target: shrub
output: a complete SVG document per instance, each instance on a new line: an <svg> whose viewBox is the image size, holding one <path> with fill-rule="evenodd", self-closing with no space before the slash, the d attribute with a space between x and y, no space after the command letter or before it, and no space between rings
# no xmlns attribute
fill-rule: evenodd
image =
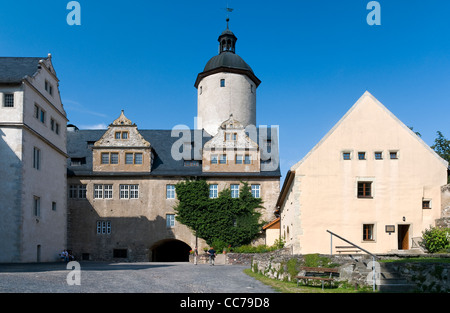
<svg viewBox="0 0 450 313"><path fill-rule="evenodd" d="M450 229L441 227L429 227L431 228L426 230L422 232L422 240L419 244L430 253L435 253L448 250L450 247L450 243L449 239L450 233Z"/></svg>

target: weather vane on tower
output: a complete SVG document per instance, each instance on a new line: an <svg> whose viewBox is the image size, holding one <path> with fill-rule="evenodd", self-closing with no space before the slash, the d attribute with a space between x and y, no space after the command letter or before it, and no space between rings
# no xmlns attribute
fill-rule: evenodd
<svg viewBox="0 0 450 313"><path fill-rule="evenodd" d="M227 13L226 21L227 23L227 29L230 27L228 27L229 25L228 24L230 19L229 18L229 13L233 12L234 9L229 7L228 2L227 3L226 9L225 7L224 9Z"/></svg>

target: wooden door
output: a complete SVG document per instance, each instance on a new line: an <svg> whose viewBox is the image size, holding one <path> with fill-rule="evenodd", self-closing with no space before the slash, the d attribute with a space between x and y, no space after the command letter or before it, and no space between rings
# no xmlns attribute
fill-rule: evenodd
<svg viewBox="0 0 450 313"><path fill-rule="evenodd" d="M398 249L401 250L408 250L409 248L409 225L398 225Z"/></svg>

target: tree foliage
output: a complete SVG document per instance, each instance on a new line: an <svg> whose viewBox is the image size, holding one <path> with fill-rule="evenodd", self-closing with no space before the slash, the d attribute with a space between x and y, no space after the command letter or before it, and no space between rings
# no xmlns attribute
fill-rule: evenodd
<svg viewBox="0 0 450 313"><path fill-rule="evenodd" d="M431 227L423 232L421 246L431 253L444 252L450 248L450 229L448 228L435 227Z"/></svg>
<svg viewBox="0 0 450 313"><path fill-rule="evenodd" d="M230 190L226 189L219 193L218 198L209 198L209 184L204 180L192 180L178 183L175 187L177 196L179 202L174 208L177 215L176 220L187 226L199 237L203 239L209 244L237 246L247 244L257 237L264 223L259 220L261 215L257 209L262 207L262 199L252 197L250 188L247 183L243 183L239 193L239 198L232 198Z"/></svg>
<svg viewBox="0 0 450 313"><path fill-rule="evenodd" d="M437 131L437 137L434 144L434 145L430 147L439 155L444 159L450 163L450 140L446 139L442 133L443 132ZM450 183L450 174L448 177L448 183Z"/></svg>
<svg viewBox="0 0 450 313"><path fill-rule="evenodd" d="M446 139L442 133L443 132L437 131L437 138L435 139L435 143L431 148L435 150L442 158L449 162L450 162L450 140Z"/></svg>

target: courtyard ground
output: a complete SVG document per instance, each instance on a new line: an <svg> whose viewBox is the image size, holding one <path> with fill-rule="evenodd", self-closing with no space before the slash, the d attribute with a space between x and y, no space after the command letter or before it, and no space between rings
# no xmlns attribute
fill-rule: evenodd
<svg viewBox="0 0 450 313"><path fill-rule="evenodd" d="M243 273L245 266L211 266L203 264L195 265L187 262L173 263L117 263L95 262L80 262L79 281L79 285L69 285L67 279L69 275L69 282L75 282L77 278L76 268L67 269L65 263L10 264L0 264L0 293L273 293L274 289Z"/></svg>

